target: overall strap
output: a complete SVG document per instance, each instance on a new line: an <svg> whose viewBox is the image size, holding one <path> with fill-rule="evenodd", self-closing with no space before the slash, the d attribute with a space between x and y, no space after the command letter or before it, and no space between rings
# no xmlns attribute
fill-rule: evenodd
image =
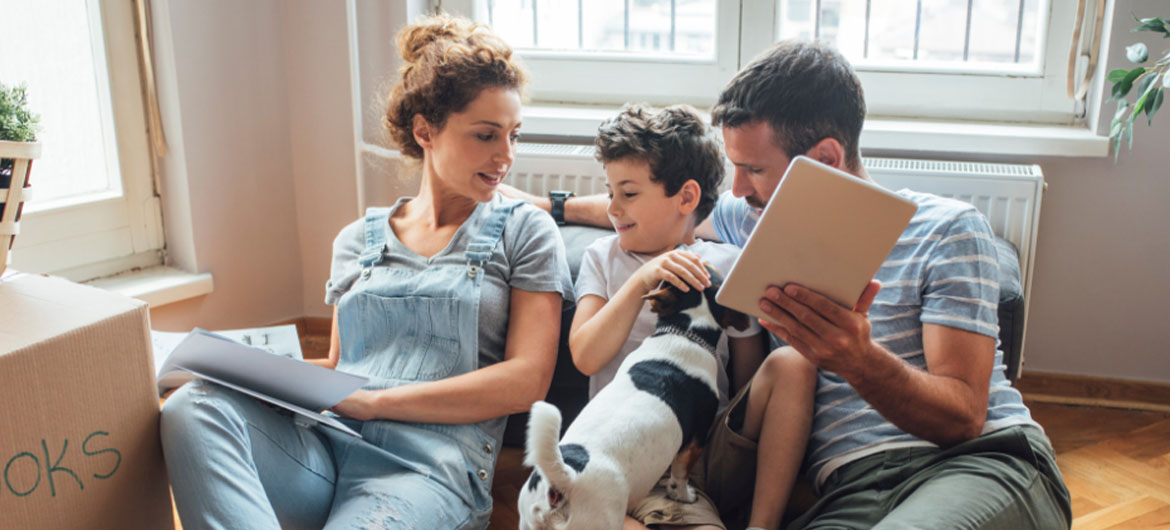
<svg viewBox="0 0 1170 530"><path fill-rule="evenodd" d="M494 207L478 234L473 238L466 251L468 272L469 277L474 278L490 258L492 252L501 237L508 219L512 211L523 202L507 199L501 199L498 205Z"/></svg>
<svg viewBox="0 0 1170 530"><path fill-rule="evenodd" d="M367 209L364 224L365 242L366 246L359 258L363 276L368 276L371 268L383 260L386 244L386 233L390 209L385 207L372 207Z"/></svg>

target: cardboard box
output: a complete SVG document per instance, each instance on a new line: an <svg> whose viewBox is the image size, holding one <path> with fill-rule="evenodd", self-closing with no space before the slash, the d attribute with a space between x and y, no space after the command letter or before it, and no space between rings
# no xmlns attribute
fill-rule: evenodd
<svg viewBox="0 0 1170 530"><path fill-rule="evenodd" d="M159 437L159 403L155 387L147 305L143 302L58 278L24 274L7 274L0 281L0 519L0 529L174 529L174 519Z"/></svg>

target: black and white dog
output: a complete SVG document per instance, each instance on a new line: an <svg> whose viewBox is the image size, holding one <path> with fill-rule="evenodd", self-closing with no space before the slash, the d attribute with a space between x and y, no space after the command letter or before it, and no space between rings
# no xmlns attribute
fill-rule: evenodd
<svg viewBox="0 0 1170 530"><path fill-rule="evenodd" d="M518 501L521 530L620 530L628 508L646 496L669 466L668 497L684 502L695 502L695 491L686 483L690 466L698 457L718 408L716 346L726 326L747 329L748 316L718 305L714 299L723 279L710 267L712 286L703 291L692 289L684 293L670 285L646 296L658 318L655 332L623 361L615 378L590 401L558 442L562 419L558 408L545 402L536 402L531 409L527 435L526 465L536 468L521 490Z"/></svg>

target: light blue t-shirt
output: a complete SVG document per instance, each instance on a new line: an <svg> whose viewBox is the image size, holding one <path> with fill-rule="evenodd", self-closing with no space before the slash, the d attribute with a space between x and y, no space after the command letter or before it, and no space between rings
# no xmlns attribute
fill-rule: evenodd
<svg viewBox="0 0 1170 530"><path fill-rule="evenodd" d="M1018 392L1006 378L1002 352L998 347L998 264L993 233L987 220L972 204L903 189L896 193L918 204L918 211L875 276L883 285L870 309L871 335L879 344L915 367L926 368L922 337L923 323L939 324L997 338L984 434L1017 424L1036 425ZM810 477L818 487L838 467L877 452L903 447L935 445L898 429L864 401L844 379L832 372L818 371L813 429L806 457ZM745 201L725 192L719 199L712 214L715 231L725 241L743 248L759 217ZM773 336L774 345L783 343Z"/></svg>

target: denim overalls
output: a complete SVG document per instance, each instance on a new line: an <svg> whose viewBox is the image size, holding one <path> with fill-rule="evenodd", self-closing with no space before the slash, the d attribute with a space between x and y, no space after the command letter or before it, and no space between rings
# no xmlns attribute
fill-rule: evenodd
<svg viewBox="0 0 1170 530"><path fill-rule="evenodd" d="M480 288L486 274L483 268L500 239L508 216L520 202L506 201L491 212L465 252L465 263L458 265L431 265L422 270L380 266L387 243L389 208L369 208L365 221L366 248L360 258L362 275L338 303L341 353L337 369L370 377L366 390L378 390L407 384L438 380L478 369L478 323ZM414 470L447 488L482 516L471 527L486 526L491 507L490 486L505 421L498 419L476 424L454 425L408 423L392 421L366 421L355 427L363 436L362 442L334 446L340 476L377 476L379 459Z"/></svg>
<svg viewBox="0 0 1170 530"><path fill-rule="evenodd" d="M322 426L304 425L258 401L214 384L191 383L169 398L163 411L162 432L168 467L185 528L319 528L329 518L326 528L469 529L486 527L491 509L490 487L506 417L465 425L420 424L394 421L341 419L363 435L361 439ZM359 259L362 269L359 278L337 303L341 351L337 369L370 377L369 391L451 377L478 369L478 319L481 286L488 272L484 268L502 235L507 219L519 202L506 200L480 204L476 208L492 208L457 265L446 259L419 269L380 265L387 250L390 208L370 208L364 221L366 246Z"/></svg>

